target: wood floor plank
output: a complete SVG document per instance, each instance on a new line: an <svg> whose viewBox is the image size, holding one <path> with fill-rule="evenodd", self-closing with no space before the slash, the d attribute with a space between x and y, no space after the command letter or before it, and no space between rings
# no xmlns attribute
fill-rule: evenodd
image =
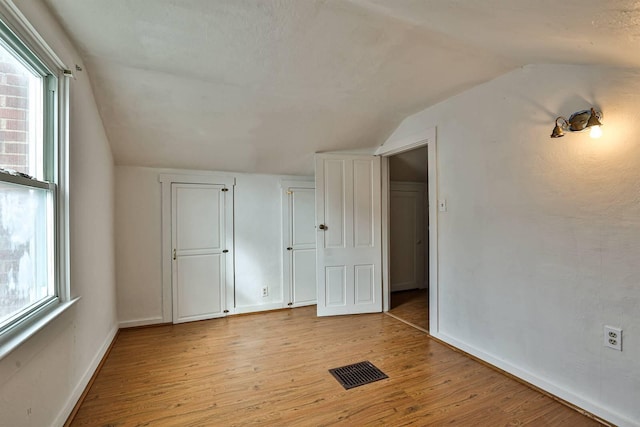
<svg viewBox="0 0 640 427"><path fill-rule="evenodd" d="M75 417L71 426L209 426L274 425L279 426L400 425L561 425L592 426L598 423L538 392L431 339L424 333L384 314L317 318L314 307L303 307L290 310L188 323L122 331ZM387 379L345 391L327 370L367 359L388 375Z"/></svg>

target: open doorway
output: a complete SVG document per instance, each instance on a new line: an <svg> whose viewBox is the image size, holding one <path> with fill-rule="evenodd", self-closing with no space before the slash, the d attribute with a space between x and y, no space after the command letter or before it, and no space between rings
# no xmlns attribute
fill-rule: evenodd
<svg viewBox="0 0 640 427"><path fill-rule="evenodd" d="M389 156L388 170L389 184L389 286L390 293L389 310L390 314L427 332L429 331L429 253L428 164L428 150L426 145L412 150Z"/></svg>

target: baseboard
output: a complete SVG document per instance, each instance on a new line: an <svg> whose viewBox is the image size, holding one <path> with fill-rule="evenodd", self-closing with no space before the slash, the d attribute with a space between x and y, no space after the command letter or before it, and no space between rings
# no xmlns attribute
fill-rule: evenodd
<svg viewBox="0 0 640 427"><path fill-rule="evenodd" d="M263 311L267 311L276 310L289 307L283 307L282 301L277 303L272 303L260 305L244 306L234 308L233 314L243 314L259 312Z"/></svg>
<svg viewBox="0 0 640 427"><path fill-rule="evenodd" d="M129 328L133 327L146 326L166 323L161 315L155 317L145 318L119 322L119 328Z"/></svg>
<svg viewBox="0 0 640 427"><path fill-rule="evenodd" d="M119 330L120 329L115 325L107 335L102 345L94 357L83 375L71 394L63 408L56 418L52 423L53 426L64 426L67 421L76 408L76 406L90 383L111 347L114 342Z"/></svg>
<svg viewBox="0 0 640 427"><path fill-rule="evenodd" d="M552 397L556 398L588 416L593 416L600 421L604 421L620 427L640 427L639 422L619 415L589 400L583 398L571 392L528 371L497 358L492 355L447 335L442 333L431 333L431 336L480 360L503 371L548 394Z"/></svg>

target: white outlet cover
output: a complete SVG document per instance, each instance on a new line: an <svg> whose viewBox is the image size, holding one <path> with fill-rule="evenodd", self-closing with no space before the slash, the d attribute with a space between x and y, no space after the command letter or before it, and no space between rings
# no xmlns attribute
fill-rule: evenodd
<svg viewBox="0 0 640 427"><path fill-rule="evenodd" d="M604 325L604 346L620 351L622 351L622 329L620 328Z"/></svg>
<svg viewBox="0 0 640 427"><path fill-rule="evenodd" d="M446 212L447 210L447 204L446 199L440 199L438 202L438 208L440 212Z"/></svg>

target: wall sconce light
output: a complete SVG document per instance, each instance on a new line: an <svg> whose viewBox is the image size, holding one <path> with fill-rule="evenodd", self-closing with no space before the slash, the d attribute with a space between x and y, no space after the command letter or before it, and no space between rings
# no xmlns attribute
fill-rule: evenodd
<svg viewBox="0 0 640 427"><path fill-rule="evenodd" d="M557 117L555 121L555 125L550 138L556 138L563 137L565 131L576 132L580 132L590 128L590 136L593 138L599 138L602 134L601 126L602 112L597 112L592 108L589 110L585 110L574 113L567 119L562 116Z"/></svg>

